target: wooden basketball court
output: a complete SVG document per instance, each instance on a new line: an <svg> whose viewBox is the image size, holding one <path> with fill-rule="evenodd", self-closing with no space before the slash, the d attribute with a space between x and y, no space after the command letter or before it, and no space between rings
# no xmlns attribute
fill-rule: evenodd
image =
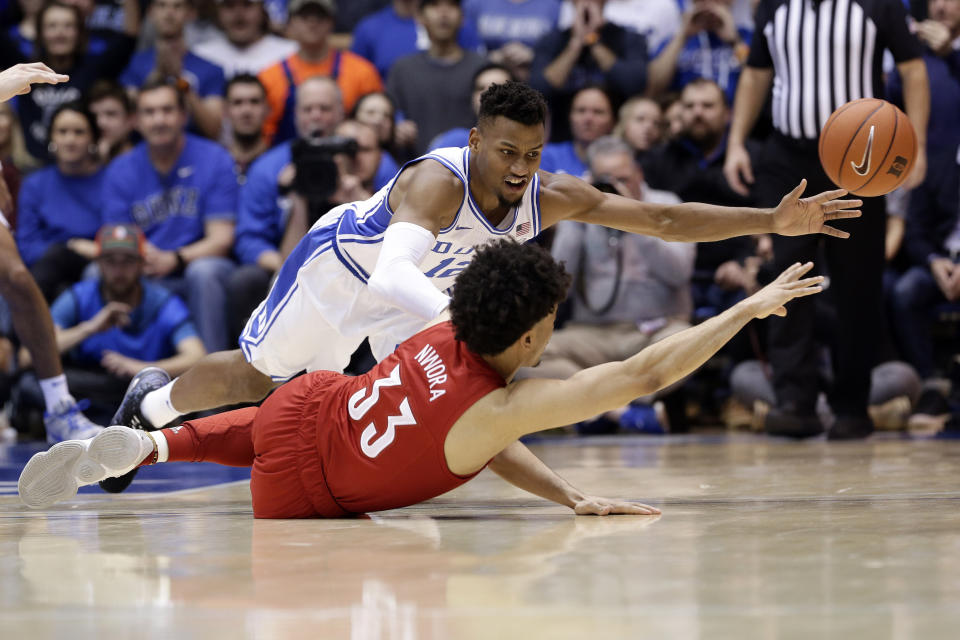
<svg viewBox="0 0 960 640"><path fill-rule="evenodd" d="M180 463L142 470L130 493L110 497L96 490L43 513L25 510L14 493L17 470L34 447L0 448L0 638L280 638L349 638L353 640L687 638L750 639L827 638L883 640L957 638L960 630L960 441L881 438L856 443L794 442L745 435L653 438L635 437L538 440L531 448L579 488L596 494L634 498L661 507L662 517L582 517L514 490L488 471L456 491L423 505L352 520L256 521L251 517L249 494L243 471ZM214 483L190 489L170 490L178 482L194 482L209 471Z"/></svg>

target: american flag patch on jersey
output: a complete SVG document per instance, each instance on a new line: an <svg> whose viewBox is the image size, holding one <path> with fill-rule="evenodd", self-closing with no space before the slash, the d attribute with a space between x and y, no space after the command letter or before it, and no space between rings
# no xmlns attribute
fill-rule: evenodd
<svg viewBox="0 0 960 640"><path fill-rule="evenodd" d="M515 229L515 234L517 237L521 237L529 233L531 229L531 222L527 221L518 225Z"/></svg>

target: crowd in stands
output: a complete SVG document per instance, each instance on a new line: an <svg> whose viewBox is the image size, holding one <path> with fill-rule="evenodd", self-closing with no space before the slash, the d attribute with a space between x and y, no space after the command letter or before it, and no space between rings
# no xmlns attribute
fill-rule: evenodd
<svg viewBox="0 0 960 640"><path fill-rule="evenodd" d="M13 204L5 211L24 259L50 305L71 388L93 403L91 418L106 421L133 373L150 362L177 374L208 352L233 348L246 320L265 295L284 258L313 222L336 204L365 199L389 183L403 163L435 148L466 145L485 88L510 80L525 81L545 94L552 113L540 168L585 178L603 190L650 203L693 201L732 206L758 205L755 187L730 183L724 170L735 94L754 41L754 14L771 0L0 0L0 66L38 60L71 77L68 83L40 86L0 107L0 164ZM885 337L877 347L870 410L876 424L903 426L911 413L940 416L950 429L950 394L942 380L956 375L954 334L960 294L960 0L891 0L923 49L931 90L927 179L915 189L887 197L886 313L874 319ZM565 221L539 239L565 262L574 279L564 319L539 368L524 375L561 376L625 355L724 310L775 276L773 243L767 235L695 245L671 242ZM680 430L702 419L760 428L778 397L767 365L767 322L755 322L702 373L658 398L645 398L579 427L582 432ZM817 304L819 419L829 421L836 311L828 291ZM28 362L0 307L0 372L15 405L30 405ZM769 106L743 147L754 167L763 163L762 143L771 133ZM907 83L892 60L884 68L885 97L903 107Z"/></svg>

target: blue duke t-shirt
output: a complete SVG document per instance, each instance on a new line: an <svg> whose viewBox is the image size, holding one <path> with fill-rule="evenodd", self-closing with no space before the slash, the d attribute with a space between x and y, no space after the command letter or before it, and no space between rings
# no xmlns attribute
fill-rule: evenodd
<svg viewBox="0 0 960 640"><path fill-rule="evenodd" d="M108 223L134 223L142 228L149 242L162 250L174 250L200 240L205 234L204 223L211 220L235 221L238 202L238 186L232 158L224 148L213 142L187 135L183 151L169 174L161 175L150 162L145 142L114 160L108 168L103 187L103 222Z"/></svg>

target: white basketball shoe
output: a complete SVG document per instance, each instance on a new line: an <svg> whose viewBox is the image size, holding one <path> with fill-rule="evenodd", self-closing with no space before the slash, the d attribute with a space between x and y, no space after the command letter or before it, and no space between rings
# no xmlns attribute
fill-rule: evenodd
<svg viewBox="0 0 960 640"><path fill-rule="evenodd" d="M35 454L28 462L19 478L18 489L22 501L31 508L43 508L76 496L79 487L96 483L105 478L120 476L137 467L154 449L154 441L146 432L122 426L110 426L92 438L84 440L69 440L56 444L47 451Z"/></svg>

